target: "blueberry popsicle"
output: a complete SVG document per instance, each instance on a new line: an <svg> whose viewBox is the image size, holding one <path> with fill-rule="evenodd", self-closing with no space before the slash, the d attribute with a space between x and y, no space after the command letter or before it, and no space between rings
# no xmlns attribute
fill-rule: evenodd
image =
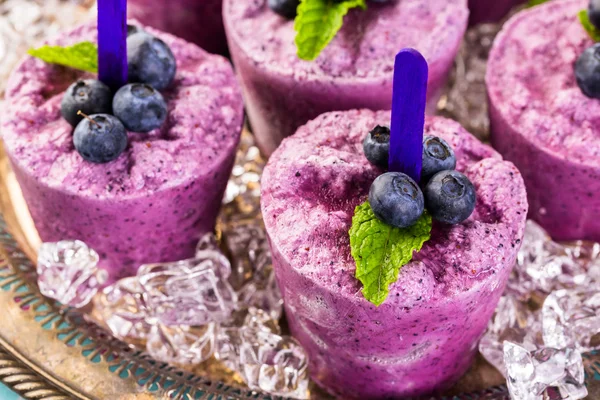
<svg viewBox="0 0 600 400"><path fill-rule="evenodd" d="M600 161L600 50L579 21L578 12L587 10L589 3L585 0L552 1L523 11L508 21L495 41L490 55L486 78L489 101L492 145L507 159L515 163L523 175L526 184L530 207L530 217L540 224L557 240L575 240L579 239L600 240ZM590 16L600 27L600 3Z"/></svg>
<svg viewBox="0 0 600 400"><path fill-rule="evenodd" d="M6 150L41 238L48 242L73 239L84 240L101 255L100 266L109 271L110 281L134 274L141 263L179 260L193 256L196 243L202 234L212 230L233 163L243 120L242 98L229 62L222 57L209 54L193 44L153 29L137 27L138 32L128 38L130 78L138 82L121 87L115 94L91 74L28 57L15 69L8 82L1 129ZM63 46L97 40L96 24L88 24L62 34L49 44ZM165 69L158 76L134 60L141 54L148 58L159 57ZM163 58L172 60L163 64Z"/></svg>
<svg viewBox="0 0 600 400"><path fill-rule="evenodd" d="M344 17L342 28L314 62L298 59L293 17L295 13L294 1L269 1L265 0L251 1L224 0L223 15L231 54L243 89L250 121L259 146L266 155L271 154L284 137L291 135L301 125L325 112L358 108L391 109L393 57L401 47L413 47L420 51L430 64L428 103L428 111L433 112L452 65L467 26L468 12L466 0L408 0L383 2L367 1L367 10L353 9Z"/></svg>
<svg viewBox="0 0 600 400"><path fill-rule="evenodd" d="M519 171L487 145L482 144L454 121L438 117L426 118L423 135L441 138L452 148L456 158L456 169L471 180L477 195L477 204L471 216L460 224L450 225L434 222L430 239L400 271L398 280L390 286L387 298L378 308L362 295L360 282L355 278L356 264L352 256L348 233L351 228L355 207L368 198L370 185L384 170L367 161L363 149L363 139L375 126L390 124L389 112L353 111L326 113L303 126L272 155L264 172L262 188L262 209L273 256L274 267L283 296L291 331L309 353L312 378L339 398L398 398L426 394L449 386L467 370L483 333L507 282L523 235L527 209L525 188Z"/></svg>

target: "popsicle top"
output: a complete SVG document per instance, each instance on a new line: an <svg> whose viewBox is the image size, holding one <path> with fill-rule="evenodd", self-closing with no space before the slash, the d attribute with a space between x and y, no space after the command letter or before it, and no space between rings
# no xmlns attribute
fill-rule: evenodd
<svg viewBox="0 0 600 400"><path fill-rule="evenodd" d="M142 196L190 181L202 175L218 173L214 170L235 148L239 142L243 118L243 104L240 90L229 62L223 57L209 54L195 45L168 34L147 27L147 31L166 42L172 50L177 62L177 73L173 82L163 93L167 104L168 116L160 128L147 133L126 132L130 143L118 159L106 164L96 164L84 160L73 146L73 128L61 115L61 102L66 88L80 78L95 77L70 68L50 64L32 57L26 57L9 78L4 106L0 120L4 143L18 165L46 185L81 196L96 198L124 198ZM96 24L86 24L53 39L48 44L65 46L84 41L97 42Z"/></svg>
<svg viewBox="0 0 600 400"><path fill-rule="evenodd" d="M600 163L600 100L587 97L578 86L575 79L574 66L578 58L593 42L578 18L579 11L588 8L588 0L566 0L549 2L523 11L508 21L494 43L488 63L486 81L492 112L504 119L506 123L533 143L559 159L566 159L571 162L598 167Z"/></svg>
<svg viewBox="0 0 600 400"><path fill-rule="evenodd" d="M356 206L365 201L372 182L383 170L370 163L363 153L362 142L366 133L379 124L390 124L389 111L354 111L325 113L300 128L295 135L286 139L271 157L263 175L262 194L262 209L266 227L277 253L273 257L281 257L301 274L320 286L367 301L361 293L361 284L355 277L356 262L351 256L348 232ZM512 163L505 161L490 147L481 143L455 122L444 118L426 118L424 134L441 137L454 148L457 161L456 169L469 177L475 186L478 199L476 209L467 220L457 225L442 225L434 223L430 239L400 272L398 281L390 285L390 294L381 307L404 306L420 296L423 301L460 293L473 287L491 274L508 272L516 255L514 249L523 234L527 211L525 187L520 174Z"/></svg>
<svg viewBox="0 0 600 400"><path fill-rule="evenodd" d="M369 1L367 10L353 9L345 16L343 27L315 61L304 61L299 59L296 53L294 22L274 13L267 4L267 0L251 1L224 0L224 19L234 44L239 44L245 56L281 74L295 75L301 79L311 79L327 76L343 78L384 79L391 80L395 55L400 48L411 47L420 51L434 69L449 64L454 57L454 51L462 40L467 25L468 9L466 0L449 1L445 0L405 0L383 4Z"/></svg>

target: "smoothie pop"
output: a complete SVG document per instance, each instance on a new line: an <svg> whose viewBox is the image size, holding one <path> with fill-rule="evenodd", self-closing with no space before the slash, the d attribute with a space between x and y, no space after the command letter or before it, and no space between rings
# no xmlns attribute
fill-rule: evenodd
<svg viewBox="0 0 600 400"><path fill-rule="evenodd" d="M423 130L408 129L424 138L403 150L401 136L410 134L402 127L419 127L423 118L421 111L398 115L402 103L419 110L419 89L411 97L396 96L390 131L390 111L352 110L326 113L304 125L281 145L270 158L263 175L261 206L272 252L274 268L282 293L291 331L309 353L311 377L331 393L345 399L409 398L439 391L451 385L467 370L512 269L523 234L527 209L525 188L518 170L487 145L482 144L454 121L438 117L425 117ZM423 86L420 77L425 67L412 51L402 51L394 73L397 80L403 70L422 65L403 80L400 90ZM400 151L405 158L400 164L414 165L421 159L422 191L414 180L401 172L384 172L393 166ZM442 187L459 199L450 208L447 197L439 196ZM403 207L403 213L385 213L388 207ZM434 222L423 211L424 202ZM410 173L410 169L402 165L399 170ZM377 218L368 215L369 206Z"/></svg>
<svg viewBox="0 0 600 400"><path fill-rule="evenodd" d="M302 125L321 114L329 111L367 108L374 110L389 110L392 102L393 61L398 49L406 47L414 48L423 54L430 66L429 73L427 111L433 114L467 26L468 12L466 0L432 0L313 2L302 1L296 17L296 7L284 7L290 13L268 6L273 3L294 3L289 1L278 2L263 0L248 2L233 0L223 0L223 16L232 57L246 100L248 117L259 147L265 155L270 155L284 138L292 134ZM298 46L336 31L340 24L341 28L312 62L314 45ZM326 21L335 21L343 12L348 12L339 24L326 27ZM337 10L334 15L328 14L326 10ZM349 5L357 6L349 10L342 10Z"/></svg>
<svg viewBox="0 0 600 400"><path fill-rule="evenodd" d="M141 264L174 261L192 257L199 237L213 229L233 163L243 120L243 102L230 63L223 57L209 54L195 45L151 28L125 25L126 0L99 0L98 5L98 24L87 24L63 33L44 46L33 50L13 72L7 83L5 108L1 112L1 129L6 151L42 241L81 240L97 251L100 257L99 266L109 273L109 283L126 276L134 275Z"/></svg>

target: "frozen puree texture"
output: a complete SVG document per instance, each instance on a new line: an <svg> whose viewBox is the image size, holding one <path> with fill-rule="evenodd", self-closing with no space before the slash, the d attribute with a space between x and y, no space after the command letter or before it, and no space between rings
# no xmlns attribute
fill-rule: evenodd
<svg viewBox="0 0 600 400"><path fill-rule="evenodd" d="M352 109L356 108L387 109L391 108L393 64L396 53L405 46L415 48L423 54L429 63L428 110L434 111L441 90L445 83L467 26L468 12L466 0L404 0L379 4L369 1L367 12L355 8L345 17L343 28L315 61L303 61L296 56L295 33L292 20L287 20L270 10L266 0L247 1L225 0L223 13L231 54L244 91L249 118L259 145L266 154L271 154L284 137L291 135L301 125L327 111Z"/></svg>
<svg viewBox="0 0 600 400"><path fill-rule="evenodd" d="M564 0L550 2L519 13L507 23L495 41L489 60L486 79L488 91L493 146L507 159L515 163L523 175L527 188L531 217L543 226L556 240L587 239L600 241L600 140L600 100L586 97L579 88L575 80L574 65L579 55L593 43L578 20L577 13L588 6L587 0Z"/></svg>
<svg viewBox="0 0 600 400"><path fill-rule="evenodd" d="M5 147L42 240L53 241L68 239L81 239L98 251L102 259L101 265L109 271L111 280L134 274L141 263L177 260L193 256L196 242L202 234L213 229L223 193L229 177L239 139L243 116L243 103L230 64L223 57L210 55L196 46L173 36L148 29L170 46L177 60L177 74L171 86L163 92L168 105L168 117L162 127L147 134L128 133L130 145L117 160L107 164L94 164L83 160L74 148L72 138L73 128L60 116L60 102L65 89L81 75L73 70L48 64L28 56L17 68L9 79L1 126ZM52 44L68 45L84 40L95 40L95 25L84 25L53 40Z"/></svg>
<svg viewBox="0 0 600 400"><path fill-rule="evenodd" d="M481 143L454 121L435 117L426 119L425 134L442 137L455 149L458 169L469 177L477 190L477 206L470 218L461 224L453 226L434 224L431 238L409 264L401 269L398 281L390 286L389 298L378 308L362 297L360 282L354 278L355 263L350 254L348 233L355 206L366 200L371 181L383 172L367 162L362 149L362 139L376 124L389 124L389 113L363 110L327 113L301 127L295 135L285 140L269 161L263 176L262 210L272 250L275 272L284 297L288 320L293 334L309 352L312 377L331 392L343 398L380 399L424 394L447 387L457 380L469 366L480 339L503 291L522 240L527 210L525 188L518 170L488 146Z"/></svg>

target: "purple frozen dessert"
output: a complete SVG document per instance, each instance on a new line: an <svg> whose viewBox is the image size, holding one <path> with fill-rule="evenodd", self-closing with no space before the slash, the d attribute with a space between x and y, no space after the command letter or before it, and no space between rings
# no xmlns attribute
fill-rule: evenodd
<svg viewBox="0 0 600 400"><path fill-rule="evenodd" d="M468 12L466 0L404 0L385 4L369 2L367 11L354 9L345 17L343 27L315 61L301 61L296 54L294 21L283 18L268 7L267 0L247 1L225 0L223 13L231 54L244 91L249 119L260 148L267 155L272 153L284 137L291 135L301 125L325 112L360 108L379 109L391 109L392 83L394 55L403 47L412 47L422 53L429 63L428 106L430 113L434 110L467 26Z"/></svg>
<svg viewBox="0 0 600 400"><path fill-rule="evenodd" d="M475 186L478 200L473 214L461 224L450 226L434 224L431 238L409 264L401 269L398 281L390 286L389 297L377 308L361 295L361 285L354 275L356 265L350 253L349 232L355 207L366 199L371 183L382 171L368 162L363 153L362 142L365 135L378 124L389 124L389 112L353 111L327 113L303 126L272 155L264 172L262 190L262 209L273 256L274 267L283 296L291 331L309 353L312 378L339 398L382 399L422 395L448 387L467 370L483 333L507 282L523 235L527 209L525 188L518 170L488 146L481 143L454 121L430 116L425 123L425 134L441 137L453 147L457 158L457 169L467 175Z"/></svg>
<svg viewBox="0 0 600 400"><path fill-rule="evenodd" d="M469 21L470 25L487 22L497 22L507 15L510 10L514 7L525 2L527 0L469 0L469 4L470 16Z"/></svg>
<svg viewBox="0 0 600 400"><path fill-rule="evenodd" d="M221 15L222 5L222 0L128 0L128 13L130 17L138 20L144 24L169 33L197 44L204 49L212 53L227 54L227 44Z"/></svg>
<svg viewBox="0 0 600 400"><path fill-rule="evenodd" d="M600 137L600 100L586 97L576 83L574 65L580 54L593 43L579 21L577 13L588 6L588 0L564 0L550 2L519 13L507 23L497 38L490 55L486 79L490 108L492 143L505 158L515 163L523 175L527 188L531 217L539 223L557 240L586 239L600 241Z"/></svg>
<svg viewBox="0 0 600 400"><path fill-rule="evenodd" d="M9 79L1 126L5 147L42 240L53 241L76 239L85 241L100 254L102 267L108 270L111 281L134 274L141 263L178 260L190 257L200 236L213 228L232 166L243 120L243 106L240 92L230 65L226 59L206 53L195 45L173 36L147 29L169 45L177 60L177 74L172 84L163 93L168 105L168 117L162 127L146 134L129 132L129 146L115 161L105 164L95 164L84 160L73 146L73 127L61 117L60 106L65 89L82 75L78 72L28 57L18 66ZM85 40L96 41L96 25L85 25L62 35L50 43L60 45L68 45Z"/></svg>

